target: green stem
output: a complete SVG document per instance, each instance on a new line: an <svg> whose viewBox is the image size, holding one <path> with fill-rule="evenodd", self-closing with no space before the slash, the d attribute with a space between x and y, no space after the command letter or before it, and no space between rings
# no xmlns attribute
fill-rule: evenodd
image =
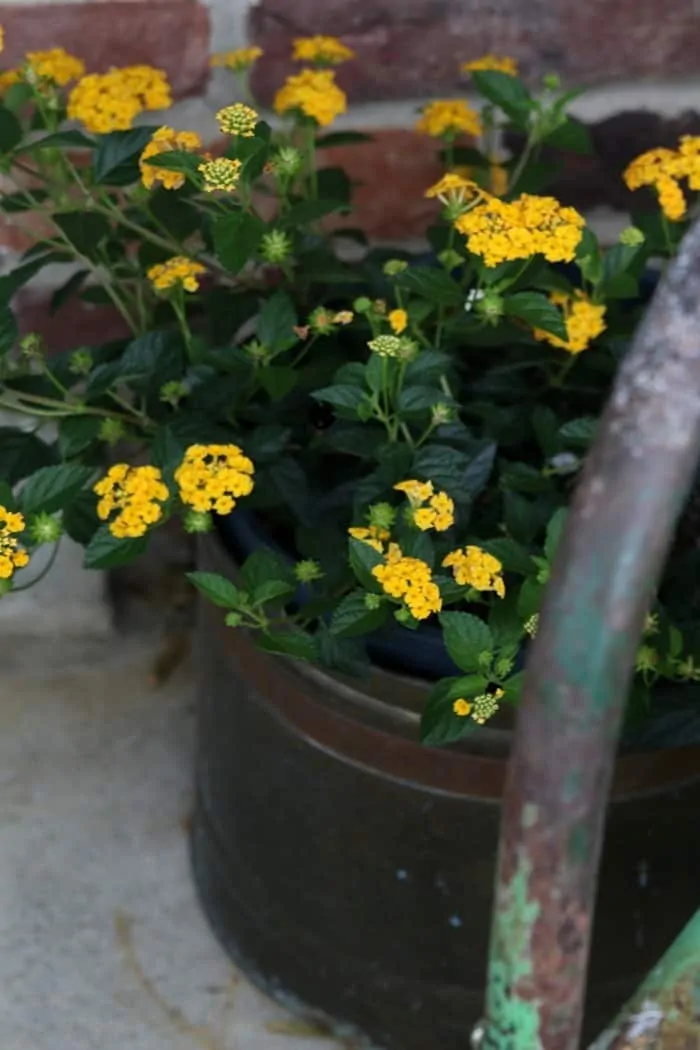
<svg viewBox="0 0 700 1050"><path fill-rule="evenodd" d="M60 538L54 545L53 549L45 567L33 580L26 584L17 587L13 587L12 592L14 594L27 590L39 583L51 570L55 562L61 542Z"/></svg>
<svg viewBox="0 0 700 1050"><path fill-rule="evenodd" d="M527 140L522 153L511 174L507 189L508 194L516 187L533 152L535 145L534 139L530 136Z"/></svg>

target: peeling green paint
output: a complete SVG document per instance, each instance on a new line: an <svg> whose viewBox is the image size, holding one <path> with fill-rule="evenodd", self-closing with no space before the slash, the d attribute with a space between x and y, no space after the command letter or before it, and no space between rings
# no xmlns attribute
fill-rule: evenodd
<svg viewBox="0 0 700 1050"><path fill-rule="evenodd" d="M587 827L583 824L578 823L571 831L568 842L568 852L570 861L574 864L579 864L583 862L587 854L589 847L589 835Z"/></svg>
<svg viewBox="0 0 700 1050"><path fill-rule="evenodd" d="M564 801L568 803L574 800L579 794L582 782L582 773L580 769L574 769L567 774L564 785L563 793Z"/></svg>
<svg viewBox="0 0 700 1050"><path fill-rule="evenodd" d="M527 828L531 828L537 823L539 816L539 808L536 804L527 802L523 807L522 820L523 827Z"/></svg>
<svg viewBox="0 0 700 1050"><path fill-rule="evenodd" d="M539 1002L521 997L518 984L532 974L532 937L534 926L540 913L539 903L529 899L530 862L526 855L520 853L515 873L509 883L501 886L497 903L498 913L491 950L486 1003L487 1018L484 1045L489 1050L520 1050L524 1047L537 1046L539 1037Z"/></svg>

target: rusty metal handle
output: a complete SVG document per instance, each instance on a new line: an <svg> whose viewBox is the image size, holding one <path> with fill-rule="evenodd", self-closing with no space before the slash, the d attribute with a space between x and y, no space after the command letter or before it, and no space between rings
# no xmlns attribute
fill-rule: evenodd
<svg viewBox="0 0 700 1050"><path fill-rule="evenodd" d="M493 1050L578 1050L593 910L605 809L624 707L641 628L700 454L700 222L695 223L660 285L622 365L569 514L529 662L504 799L490 955L483 1046Z"/></svg>

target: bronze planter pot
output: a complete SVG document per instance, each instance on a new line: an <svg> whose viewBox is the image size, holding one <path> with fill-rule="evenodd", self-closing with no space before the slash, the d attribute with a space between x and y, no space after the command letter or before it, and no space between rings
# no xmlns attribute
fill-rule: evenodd
<svg viewBox="0 0 700 1050"><path fill-rule="evenodd" d="M331 1020L337 1031L358 1032L385 1050L463 1050L481 1013L501 796L506 770L508 733L492 729L479 735L480 751L424 748L417 741L422 685L383 673L360 685L257 651L244 633L225 628L221 610L202 602L198 629L199 737L196 810L192 836L193 865L200 897L218 938L240 967L267 992L309 1015ZM587 1017L590 1035L602 1026L668 946L697 905L700 846L697 833L700 802L700 746L628 755L618 761L608 819L596 914ZM234 564L216 539L208 537L201 547L200 568L232 575Z"/></svg>

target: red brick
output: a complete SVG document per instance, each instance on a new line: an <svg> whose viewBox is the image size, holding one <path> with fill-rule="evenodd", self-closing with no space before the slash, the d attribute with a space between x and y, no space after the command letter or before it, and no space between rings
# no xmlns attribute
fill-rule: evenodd
<svg viewBox="0 0 700 1050"><path fill-rule="evenodd" d="M48 49L59 46L84 59L89 71L102 72L113 66L146 63L166 70L176 97L194 94L202 88L208 77L209 21L206 8L197 0L93 0L88 3L54 3L0 4L0 22L5 28L6 47L2 57L4 68L18 63L27 51Z"/></svg>
<svg viewBox="0 0 700 1050"><path fill-rule="evenodd" d="M421 97L457 91L465 87L459 75L459 62L490 52L513 55L527 80L537 84L543 74L557 70L568 83L597 84L630 77L672 77L696 75L700 40L700 13L690 0L573 0L532 0L527 4L520 0L364 0L298 0L293 6L286 0L261 0L251 16L253 35L266 52L253 74L257 97L266 102L293 67L289 59L292 39L300 34L327 33L339 36L357 52L357 60L340 67L339 80L354 100Z"/></svg>
<svg viewBox="0 0 700 1050"><path fill-rule="evenodd" d="M113 339L127 337L129 329L118 313L111 306L97 306L72 298L54 314L50 310L51 290L44 289L22 290L16 297L13 304L21 336L34 331L44 338L50 354L85 346L98 345Z"/></svg>

